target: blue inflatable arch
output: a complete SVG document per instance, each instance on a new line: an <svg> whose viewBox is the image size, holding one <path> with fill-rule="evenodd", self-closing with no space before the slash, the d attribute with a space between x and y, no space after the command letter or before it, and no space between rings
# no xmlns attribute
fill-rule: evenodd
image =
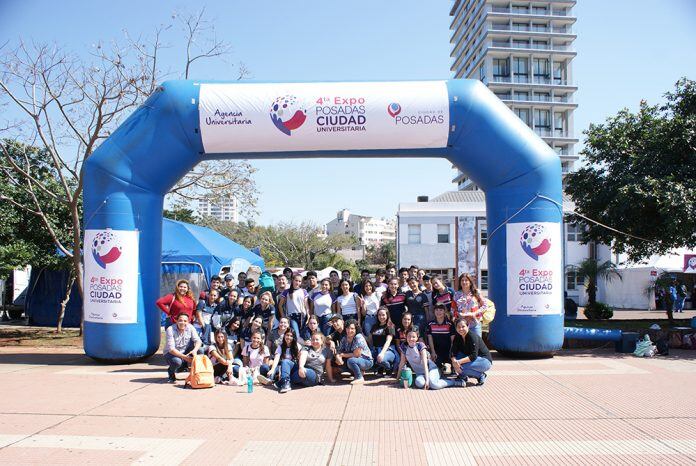
<svg viewBox="0 0 696 466"><path fill-rule="evenodd" d="M160 344L160 316L155 304L159 290L163 198L170 188L201 160L225 158L260 159L370 157L441 157L450 160L486 192L488 229L489 295L496 305L497 315L491 326L490 340L494 347L507 353L550 354L561 347L563 339L561 227L561 174L558 156L481 83L474 79L431 82L274 84L177 81L166 82L115 131L85 163L84 211L85 241L84 351L92 358L114 362L132 361L155 354Z"/></svg>

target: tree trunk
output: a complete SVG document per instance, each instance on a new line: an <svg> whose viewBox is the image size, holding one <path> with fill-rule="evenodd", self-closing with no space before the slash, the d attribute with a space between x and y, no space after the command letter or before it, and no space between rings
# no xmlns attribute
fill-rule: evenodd
<svg viewBox="0 0 696 466"><path fill-rule="evenodd" d="M62 333L62 326L67 305L69 303L72 287L75 281L75 275L71 269L69 276L66 289L64 298L60 305L60 308L57 321L57 326L56 333Z"/></svg>

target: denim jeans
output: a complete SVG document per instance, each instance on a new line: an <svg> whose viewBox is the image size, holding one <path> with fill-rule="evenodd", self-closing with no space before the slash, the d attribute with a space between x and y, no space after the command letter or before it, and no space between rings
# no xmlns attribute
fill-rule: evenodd
<svg viewBox="0 0 696 466"><path fill-rule="evenodd" d="M280 370L280 381L290 381L290 377L292 371L296 365L295 361L290 359L282 359L279 364Z"/></svg>
<svg viewBox="0 0 696 466"><path fill-rule="evenodd" d="M202 341L203 345L207 345L206 346L211 344L210 338L212 331L212 327L210 324L206 324L205 327L194 326L198 334Z"/></svg>
<svg viewBox="0 0 696 466"><path fill-rule="evenodd" d="M686 297L677 297L676 302L675 300L674 311L677 312L683 312L684 305L685 303Z"/></svg>
<svg viewBox="0 0 696 466"><path fill-rule="evenodd" d="M417 326L419 328L419 332L421 337L424 337L426 324L427 324L425 314L413 314L412 316L413 324Z"/></svg>
<svg viewBox="0 0 696 466"><path fill-rule="evenodd" d="M455 381L447 379L441 379L439 371L437 368L429 369L429 389L436 390L448 387L455 385ZM425 375L417 375L414 383L417 388L424 388L425 384ZM459 383L461 384L461 380Z"/></svg>
<svg viewBox="0 0 696 466"><path fill-rule="evenodd" d="M391 373L396 368L397 368L400 362L400 357L394 345L390 345L390 346L385 353L382 361L377 363L377 357L381 351L381 348L373 347L372 350L372 354L375 368L383 368L387 373Z"/></svg>
<svg viewBox="0 0 696 466"><path fill-rule="evenodd" d="M331 313L322 316L318 316L319 322L319 327L324 335L327 336L334 331L329 321L332 315Z"/></svg>
<svg viewBox="0 0 696 466"><path fill-rule="evenodd" d="M305 367L305 376L303 379L299 374L299 365L295 365L291 373L290 379L291 383L303 385L309 387L317 385L319 382L319 376L313 369Z"/></svg>
<svg viewBox="0 0 696 466"><path fill-rule="evenodd" d="M183 360L183 359L168 352L164 355L167 363L169 364L168 373L170 379L174 379L176 373L179 369L183 367L187 367L188 363ZM194 347L194 342L191 340L182 354L186 354L192 351Z"/></svg>
<svg viewBox="0 0 696 466"><path fill-rule="evenodd" d="M365 337L369 336L372 328L376 323L377 321L376 315L366 315L363 320L363 323L362 328L363 332L362 332Z"/></svg>
<svg viewBox="0 0 696 466"><path fill-rule="evenodd" d="M482 336L482 326L481 322L476 322L478 323L474 326L470 326L469 329L469 331L473 331L475 333L479 336Z"/></svg>
<svg viewBox="0 0 696 466"><path fill-rule="evenodd" d="M295 331L295 335L299 337L301 329L304 327L304 315L296 313L288 316L290 323L291 328Z"/></svg>
<svg viewBox="0 0 696 466"><path fill-rule="evenodd" d="M486 372L492 367L492 363L488 359L481 357L477 357L475 360L461 365L461 369L458 374L458 375L476 378L480 378L481 374ZM467 356L463 354L458 354L454 356L458 359L460 359Z"/></svg>
<svg viewBox="0 0 696 466"><path fill-rule="evenodd" d="M344 365L353 375L357 379L363 379L362 371L370 369L373 365L373 360L361 355L360 357L351 357L346 360Z"/></svg>

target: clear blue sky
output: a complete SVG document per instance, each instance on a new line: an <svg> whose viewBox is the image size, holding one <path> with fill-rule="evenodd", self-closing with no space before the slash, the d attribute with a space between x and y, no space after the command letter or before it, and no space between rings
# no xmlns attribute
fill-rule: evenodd
<svg viewBox="0 0 696 466"><path fill-rule="evenodd" d="M383 80L446 79L450 77L449 0L354 0L347 2L320 0L290 2L274 1L177 2L121 1L20 1L0 0L0 41L54 41L84 55L91 44L123 37L124 28L133 35L150 33L156 25L170 21L173 11L195 12L199 5L206 5L208 19L213 20L220 35L234 45L234 54L226 60L201 62L193 70L194 79L223 79L235 77L229 62L244 61L257 81ZM642 97L656 103L681 75L696 79L696 0L580 0L575 8L578 57L573 62L575 83L580 87L576 95L575 131L578 135L592 122L600 122L623 107L635 108ZM420 194L433 196L456 187L450 182L455 173L444 159L376 159L369 162L348 159L330 160L255 161L260 198L258 222L263 223L307 219L322 224L332 219L338 209L345 207L359 214L379 216L394 216L399 202L411 202ZM170 34L172 47L166 51L165 60L171 69L181 69L181 47Z"/></svg>

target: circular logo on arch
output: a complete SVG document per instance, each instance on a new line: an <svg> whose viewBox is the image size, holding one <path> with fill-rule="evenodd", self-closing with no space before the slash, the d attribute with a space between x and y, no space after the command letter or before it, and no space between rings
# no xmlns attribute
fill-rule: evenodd
<svg viewBox="0 0 696 466"><path fill-rule="evenodd" d="M305 122L307 117L306 110L303 104L293 95L285 95L275 99L271 106L270 115L272 121L278 130L289 136L296 130L302 126Z"/></svg>
<svg viewBox="0 0 696 466"><path fill-rule="evenodd" d="M520 238L520 244L525 253L530 257L536 261L538 261L539 257L547 253L551 247L551 242L547 235L546 235L544 226L540 224L529 224L522 232Z"/></svg>
<svg viewBox="0 0 696 466"><path fill-rule="evenodd" d="M394 102L390 104L389 104L387 108L387 111L389 115L393 118L394 118L401 113L402 108L401 107L399 103Z"/></svg>
<svg viewBox="0 0 696 466"><path fill-rule="evenodd" d="M121 257L122 251L121 245L117 243L115 235L109 231L104 231L97 234L94 239L91 246L92 251L92 255L95 261L101 268L106 269L108 264L114 263Z"/></svg>

